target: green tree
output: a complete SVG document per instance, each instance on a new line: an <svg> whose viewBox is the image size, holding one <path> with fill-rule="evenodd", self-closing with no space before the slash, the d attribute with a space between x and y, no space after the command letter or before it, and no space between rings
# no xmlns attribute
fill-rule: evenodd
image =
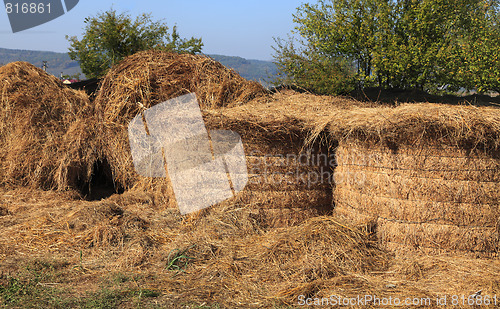
<svg viewBox="0 0 500 309"><path fill-rule="evenodd" d="M390 0L344 0L330 1L320 0L316 5L305 4L298 8L293 20L297 25L292 33L301 38L297 41L292 37L286 42L277 38L274 59L282 76L287 76L288 80L281 78L278 82L296 83L309 89L316 88L310 85L303 85L307 78L309 83L316 83L310 78L314 72L323 75L314 77L318 82L339 84L340 87L334 87L325 92L332 94L349 91L354 85L354 81L361 87L372 85L375 77L373 69L374 50L376 46L380 29L389 28L390 18ZM309 64L304 67L303 62ZM303 61L292 61L299 59ZM325 90L329 89L320 87Z"/></svg>
<svg viewBox="0 0 500 309"><path fill-rule="evenodd" d="M297 25L292 33L296 36L288 41L277 40L275 59L281 74L281 81L303 85L310 89L315 89L314 85L335 82L336 76L329 78L330 68L348 67L350 63L355 67L354 82L360 88L377 85L386 88L420 89L431 92L438 92L442 90L456 90L461 87L483 91L500 89L500 58L498 51L500 36L498 0L320 0L315 5L305 4L298 8L293 20ZM328 88L317 86L333 94L338 92L338 87ZM313 71L324 76L311 78ZM344 74L350 70L335 70Z"/></svg>
<svg viewBox="0 0 500 309"><path fill-rule="evenodd" d="M317 51L316 47L309 45L298 50L291 39L287 40L275 39L277 46L274 48L276 53L274 62L277 67L277 76L273 82L276 85L293 85L320 94L335 94L348 92L354 89L354 77L355 73L353 67L346 61L341 58L323 53Z"/></svg>
<svg viewBox="0 0 500 309"><path fill-rule="evenodd" d="M465 30L457 34L457 44L450 49L450 60L447 67L449 75L453 77L453 84L457 87L464 87L468 89L475 89L480 92L495 91L500 92L500 55L499 51L500 41L500 24L499 1L493 0L480 1L471 9L465 12L467 18L465 19L466 25Z"/></svg>
<svg viewBox="0 0 500 309"><path fill-rule="evenodd" d="M466 61L460 61L466 51L463 47L466 42L473 40L472 36L479 29L472 19L484 20L480 13L482 5L480 0L402 0L397 2L394 8L395 16L395 23L390 52L380 53L388 60L383 63L376 61L377 70L384 72L386 76L386 86L404 88L419 89L431 92L435 92L446 87L452 90L469 85L460 75L454 73L466 70L470 63Z"/></svg>
<svg viewBox="0 0 500 309"><path fill-rule="evenodd" d="M76 36L66 37L70 41L69 55L71 59L79 61L82 71L88 78L101 77L106 74L110 67L125 57L139 51L151 49L158 49L184 53L200 53L203 45L201 38L182 39L174 25L171 34L166 24L160 21L152 21L150 14L142 14L133 21L130 15L123 13L118 14L113 8L108 11L102 12L93 17L86 17L83 39L79 40Z"/></svg>

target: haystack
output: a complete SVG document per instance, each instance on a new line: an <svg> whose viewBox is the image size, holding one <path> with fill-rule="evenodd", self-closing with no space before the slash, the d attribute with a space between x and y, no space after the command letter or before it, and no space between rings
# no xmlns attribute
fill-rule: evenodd
<svg viewBox="0 0 500 309"><path fill-rule="evenodd" d="M482 252L498 252L500 244L500 109L466 106L450 106L434 104L415 104L389 108L357 108L333 111L316 130L326 129L337 141L334 198L336 212L356 223L375 224L380 241L391 248L419 248Z"/></svg>
<svg viewBox="0 0 500 309"><path fill-rule="evenodd" d="M192 92L196 93L208 130L223 129L235 131L242 137L250 179L246 189L236 197L242 205L253 207L258 217L274 226L298 222L307 217L319 215L331 210L331 188L329 181L331 174L327 153L322 154L320 163L299 162L299 160L307 161L307 156L302 148L307 134L307 128L318 112L325 113L328 105L315 104L321 106L321 111L291 99L285 102L268 96L259 84L243 79L233 71L207 57L188 55L178 55L154 51L148 51L131 56L110 71L104 80L95 102L101 114L106 145L104 151L112 172L115 183L126 190L133 189L146 190L153 193L161 204L175 206L174 193L168 178L150 178L140 176L134 169L126 127L134 117L143 110L177 96ZM316 160L323 149L316 144L313 155Z"/></svg>
<svg viewBox="0 0 500 309"><path fill-rule="evenodd" d="M203 108L207 108L243 104L264 93L264 89L258 82L248 81L240 76L236 72L225 67L220 63L206 56L172 53L157 51L143 51L126 58L110 70L102 82L101 87L96 99L96 104L103 112L104 120L117 122L130 120L143 108L148 108L172 98L194 92Z"/></svg>
<svg viewBox="0 0 500 309"><path fill-rule="evenodd" d="M96 124L93 114L93 110L85 93L67 88L56 78L26 62L16 62L0 67L0 182L4 185L18 185L48 189L66 190L71 187L75 188L89 181L94 163L98 158L97 141L94 137Z"/></svg>

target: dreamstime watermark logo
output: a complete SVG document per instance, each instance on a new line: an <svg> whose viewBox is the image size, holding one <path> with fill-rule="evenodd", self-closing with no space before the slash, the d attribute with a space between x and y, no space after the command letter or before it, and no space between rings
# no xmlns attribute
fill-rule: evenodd
<svg viewBox="0 0 500 309"><path fill-rule="evenodd" d="M243 145L240 137L236 132L225 130L215 130L208 133L195 94L192 93L163 102L140 113L130 122L128 130L131 152L135 169L141 175L147 177L167 177L167 172L172 184L176 200L181 214L185 214L209 207L232 197L237 193L243 190L248 181L248 176Z"/></svg>
<svg viewBox="0 0 500 309"><path fill-rule="evenodd" d="M179 210L183 215L209 207L232 197L243 190L247 184L263 189L284 190L319 189L323 186L339 185L343 184L361 186L367 181L366 174L360 170L345 168L337 168L337 157L332 153L315 152L311 149L305 150L297 154L268 154L254 150L246 158L241 138L238 133L226 130L214 130L210 132L206 129L195 94L189 94L163 102L141 112L129 123L128 132L131 152L135 170L144 177L170 178Z"/></svg>
<svg viewBox="0 0 500 309"><path fill-rule="evenodd" d="M5 10L8 16L11 27L14 33L32 28L53 20L63 15L71 10L78 4L79 0L20 0L4 0Z"/></svg>

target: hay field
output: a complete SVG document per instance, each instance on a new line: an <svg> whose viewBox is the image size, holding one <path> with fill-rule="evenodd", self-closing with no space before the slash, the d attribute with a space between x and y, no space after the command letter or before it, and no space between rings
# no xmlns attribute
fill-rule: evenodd
<svg viewBox="0 0 500 309"><path fill-rule="evenodd" d="M468 309L469 295L482 291L473 301L494 307L500 292L500 264L495 246L498 216L495 186L490 191L456 185L460 181L497 183L498 179L499 109L420 104L386 107L339 97L318 96L284 91L272 95L217 63L203 57L144 52L128 58L108 73L95 101L91 102L84 93L63 88L58 80L23 62L0 67L0 180L0 302L7 308L306 308L300 301L327 301L370 295L386 301L407 301L421 308L439 307L436 299ZM207 129L229 129L240 133L245 148L262 153L247 157L247 165L268 164L276 176L296 170L306 174L328 171L333 178L306 186L295 179L285 185L268 182L250 184L240 195L202 211L183 216L178 212L169 180L144 178L133 171L125 125L141 110L188 91L197 93ZM484 238L488 255L471 246L456 247L460 242L446 237L439 251L417 237L425 234L419 230L379 224L378 218L391 216L407 220L444 219L460 224L489 227L491 237L461 238L462 243L479 245ZM465 159L443 161L424 155L425 160L414 161L415 151L427 150L429 146L451 149ZM409 191L401 192L401 184L386 185L398 177L408 177L416 168L428 170L422 176L438 178L432 187L427 181L405 183ZM296 157L308 149L317 154L335 155L335 163L303 165ZM363 187L356 182L335 182L335 177L356 165L369 177ZM454 212L450 200L434 202L432 198L462 198L463 208ZM375 166L398 166L388 175L379 176ZM351 308L381 308L381 304L356 302ZM418 195L423 202L411 203L400 194ZM345 211L346 204L359 206L361 212ZM296 155L283 164L278 154ZM409 234L413 244L396 237ZM470 152L482 160L470 162ZM489 172L472 171L471 165ZM268 174L256 173L256 177L266 178ZM445 163L445 171L434 170Z"/></svg>

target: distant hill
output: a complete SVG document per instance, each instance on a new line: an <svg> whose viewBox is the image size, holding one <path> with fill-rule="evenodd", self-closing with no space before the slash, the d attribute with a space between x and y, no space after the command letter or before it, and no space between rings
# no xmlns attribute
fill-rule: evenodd
<svg viewBox="0 0 500 309"><path fill-rule="evenodd" d="M219 55L207 55L220 62L226 66L232 68L236 71L243 77L250 80L254 80L267 84L270 78L276 75L277 71L276 65L272 61L250 60L239 57Z"/></svg>
<svg viewBox="0 0 500 309"><path fill-rule="evenodd" d="M41 68L43 61L47 61L47 72L59 77L62 71L64 75L73 75L82 72L77 62L70 59L67 53L62 53L39 51L8 49L0 48L0 65L1 65L16 61L25 61ZM83 74L81 76L83 79Z"/></svg>
<svg viewBox="0 0 500 309"><path fill-rule="evenodd" d="M27 61L38 67L42 67L43 61L47 61L47 71L52 74L58 77L63 73L65 75L73 75L81 72L78 62L71 60L67 53L62 53L41 51L21 50L0 48L0 65L16 61ZM251 80L255 80L267 85L268 77L276 74L276 67L271 61L249 60L239 57L219 55L207 55L228 67L232 68L245 78ZM80 78L84 78L83 73Z"/></svg>

